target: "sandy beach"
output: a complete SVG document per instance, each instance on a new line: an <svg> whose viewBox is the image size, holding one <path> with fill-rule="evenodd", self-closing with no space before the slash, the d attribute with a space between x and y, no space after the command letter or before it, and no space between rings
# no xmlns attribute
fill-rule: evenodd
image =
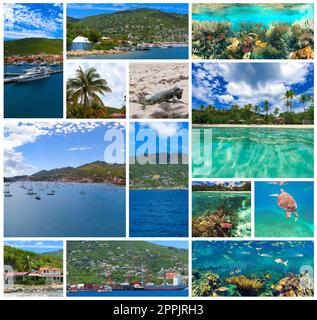
<svg viewBox="0 0 317 320"><path fill-rule="evenodd" d="M129 98L130 102L129 103L130 117L135 119L144 118L152 119L175 118L188 118L188 101L189 97L188 80L188 65L183 63L139 63L141 64L133 63L130 66L129 79L130 77ZM142 110L142 104L136 102L142 97L148 98L160 92L174 88L176 86L183 90L182 98L174 102L164 102L146 106L144 110Z"/></svg>

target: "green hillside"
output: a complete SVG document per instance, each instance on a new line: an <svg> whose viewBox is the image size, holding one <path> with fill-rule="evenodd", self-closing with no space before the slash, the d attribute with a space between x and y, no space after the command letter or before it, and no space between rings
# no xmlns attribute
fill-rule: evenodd
<svg viewBox="0 0 317 320"><path fill-rule="evenodd" d="M162 11L144 8L137 8L139 9L121 11L109 14L103 14L91 16L81 19L67 18L67 42L69 46L74 38L80 35L88 37L92 42L97 42L99 32L99 37L104 36L119 40L129 40L137 42L173 41L181 42L187 39L188 31L188 15L182 14L162 12Z"/></svg>
<svg viewBox="0 0 317 320"><path fill-rule="evenodd" d="M167 164L159 164L158 158L159 160L159 155L151 155L148 157L156 157L156 164L139 164L137 160L134 164L130 164L129 171L130 189L181 189L188 188L188 164L181 164L181 155L178 156L178 164L170 164L170 159L171 155L168 155L167 160ZM129 163L132 163L131 159Z"/></svg>
<svg viewBox="0 0 317 320"><path fill-rule="evenodd" d="M102 161L97 161L92 163L91 163L80 166L76 168L72 167L67 167L49 170L43 170L36 173L30 176L24 177L23 180L34 181L57 181L92 182L112 182L116 178L125 179L125 164L109 164ZM5 181L14 181L21 180L20 177L6 178Z"/></svg>
<svg viewBox="0 0 317 320"><path fill-rule="evenodd" d="M62 39L57 39L35 38L25 38L23 39L13 40L9 40L4 42L4 56L23 55L29 55L41 53L50 54L62 54L63 50L63 43Z"/></svg>
<svg viewBox="0 0 317 320"><path fill-rule="evenodd" d="M188 274L188 251L184 249L179 249L171 247L166 247L143 241L67 241L67 262L68 274L67 283L71 284L86 283L101 284L109 281L105 274L110 272L113 283L120 283L126 281L128 277L132 281L140 281L142 268L144 269L144 277L150 278L151 281L158 282L158 278L162 277L165 272L178 272L184 275Z"/></svg>
<svg viewBox="0 0 317 320"><path fill-rule="evenodd" d="M33 269L38 269L41 267L54 267L63 268L63 259L62 255L55 255L51 252L50 254L44 253L46 254L40 254L30 251L20 249L5 245L4 248L4 264L12 266L14 271L29 272Z"/></svg>

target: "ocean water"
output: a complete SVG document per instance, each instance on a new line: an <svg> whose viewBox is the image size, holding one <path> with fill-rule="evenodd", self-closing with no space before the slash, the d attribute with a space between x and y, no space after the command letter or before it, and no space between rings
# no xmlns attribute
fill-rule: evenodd
<svg viewBox="0 0 317 320"><path fill-rule="evenodd" d="M193 20L200 21L230 21L233 25L233 29L239 29L239 23L261 23L268 27L271 24L275 22L291 24L300 20L313 19L314 17L313 6L304 4L296 4L291 7L279 9L268 6L257 5L253 5L231 4L233 5L228 5L222 8L210 8L206 7L198 13L192 13Z"/></svg>
<svg viewBox="0 0 317 320"><path fill-rule="evenodd" d="M228 208L233 209L239 220L238 225L234 227L233 231L232 236L240 237L244 237L251 236L251 193L245 192L241 192L237 193L233 192L216 192L192 192L192 214L193 218L204 217L202 216L208 215L209 216L211 212L215 214L219 207L224 206ZM242 204L243 200L245 208L242 208Z"/></svg>
<svg viewBox="0 0 317 320"><path fill-rule="evenodd" d="M130 52L126 52L121 54L99 55L92 55L77 57L70 57L70 59L127 59L188 59L188 47L175 47L171 48L163 49L158 48L154 48L150 50Z"/></svg>
<svg viewBox="0 0 317 320"><path fill-rule="evenodd" d="M188 190L130 190L130 236L135 237L184 237L188 236Z"/></svg>
<svg viewBox="0 0 317 320"><path fill-rule="evenodd" d="M256 295L261 296L276 296L281 294L281 288L276 287L280 280L293 274L298 275L306 272L309 279L305 284L309 290L313 290L313 287L314 249L312 241L194 241L193 245L192 266L194 278L193 283L193 288L197 296L200 291L199 287L203 280L203 275L208 272L219 275L219 281L216 287L225 287L228 291L221 291L214 288L213 294L223 296L237 296L242 295L236 289L236 285L230 284L224 279L232 277L245 276L249 279L257 279L263 283L263 287L256 291ZM281 259L282 261L276 259Z"/></svg>
<svg viewBox="0 0 317 320"><path fill-rule="evenodd" d="M204 132L204 128L193 128L192 135L192 143L193 177L198 178L280 178L310 178L314 176L313 163L313 154L314 144L313 129L294 129L272 128L241 128L235 127L225 128L209 128ZM204 138L208 131L208 137Z"/></svg>
<svg viewBox="0 0 317 320"><path fill-rule="evenodd" d="M33 190L40 193L41 200L34 199L34 196L26 195L26 190L20 187L21 183L17 182L10 185L9 190L13 196L9 198L4 197L4 233L6 237L114 237L125 236L125 187L106 184L82 184L60 183L56 188L55 183L33 183ZM52 197L46 194L53 188L57 193ZM80 194L81 190L87 194ZM27 182L26 187L31 186ZM39 191L40 187L45 189Z"/></svg>
<svg viewBox="0 0 317 320"><path fill-rule="evenodd" d="M63 73L52 74L49 78L23 83L12 83L4 84L4 118L59 118L63 117ZM25 69L28 69L32 67L31 65L22 66L4 65L4 73L23 73ZM61 66L49 66L53 70L59 70Z"/></svg>
<svg viewBox="0 0 317 320"><path fill-rule="evenodd" d="M67 292L67 296L70 297L187 297L188 295L188 291L187 289L185 290L154 290L156 291L148 290L117 290L109 292L84 291L78 292Z"/></svg>
<svg viewBox="0 0 317 320"><path fill-rule="evenodd" d="M295 181L297 182L285 182L282 186L278 184L274 184L269 182L255 182L255 236L262 237L314 237L314 191L313 182ZM280 194L280 189L282 189L293 197L297 204L297 213L299 214L299 218L296 222L293 214L290 219L286 219L286 214L284 210L278 206L277 197L270 195Z"/></svg>

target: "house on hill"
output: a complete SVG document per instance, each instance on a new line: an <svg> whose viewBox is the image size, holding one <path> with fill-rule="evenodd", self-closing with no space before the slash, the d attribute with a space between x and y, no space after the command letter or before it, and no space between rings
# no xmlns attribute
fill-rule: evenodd
<svg viewBox="0 0 317 320"><path fill-rule="evenodd" d="M91 44L87 37L78 36L72 41L71 50L72 51L89 50L91 50Z"/></svg>

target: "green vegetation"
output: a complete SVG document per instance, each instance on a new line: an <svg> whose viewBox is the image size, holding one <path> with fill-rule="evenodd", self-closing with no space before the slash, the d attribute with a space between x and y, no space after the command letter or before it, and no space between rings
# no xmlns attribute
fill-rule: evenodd
<svg viewBox="0 0 317 320"><path fill-rule="evenodd" d="M67 118L105 118L109 117L109 113L108 107L105 106L100 96L112 91L108 84L106 79L102 79L100 75L95 68L89 68L84 70L80 67L76 70L76 74L75 78L68 79L67 84ZM120 109L114 109L118 111Z"/></svg>
<svg viewBox="0 0 317 320"><path fill-rule="evenodd" d="M134 10L128 10L117 12L110 14L103 14L91 16L81 19L67 18L67 47L70 48L72 42L75 37L80 36L86 37L94 44L93 49L101 49L106 50L111 49L121 41L131 41L135 43L148 42L174 41L177 42L186 42L188 35L188 15L183 14L169 13L151 9L143 8L139 8ZM105 41L100 38L105 37L112 38Z"/></svg>
<svg viewBox="0 0 317 320"><path fill-rule="evenodd" d="M188 250L162 246L143 241L68 241L67 246L67 267L68 271L67 284L73 284L86 283L98 285L103 284L109 284L111 278L112 284L128 281L141 281L142 277L142 269L144 269L144 280L153 282L161 285L164 272L178 272L183 275L187 275L188 271Z"/></svg>
<svg viewBox="0 0 317 320"><path fill-rule="evenodd" d="M31 251L27 251L6 245L4 247L4 264L12 266L14 271L25 272L29 272L33 269L38 269L42 267L50 267L63 268L63 257L61 251L47 253L39 254Z"/></svg>
<svg viewBox="0 0 317 320"><path fill-rule="evenodd" d="M170 164L169 158L166 164L159 164L157 160L155 164L139 164L137 160L134 164L130 164L129 168L130 180L130 189L188 189L188 164L181 164L180 154L178 164Z"/></svg>
<svg viewBox="0 0 317 320"><path fill-rule="evenodd" d="M192 191L251 191L251 182L247 181L248 182L244 182L243 185L239 186L234 185L232 186L228 186L221 184L215 184L213 185L203 184L204 183L197 185L198 184L192 185Z"/></svg>
<svg viewBox="0 0 317 320"><path fill-rule="evenodd" d="M292 90L287 90L284 95L286 112L280 113L279 108L273 108L273 107L269 100L263 101L262 108L257 105L247 104L243 106L240 106L236 104L231 105L230 109L218 109L211 105L205 106L202 104L198 110L194 109L192 111L193 124L312 124L314 120L314 113L313 98L314 97L302 94L298 97L298 101L302 104L303 110L300 112L295 113L293 110L294 100L296 97L296 93Z"/></svg>
<svg viewBox="0 0 317 320"><path fill-rule="evenodd" d="M47 54L62 54L63 50L63 39L57 39L35 38L24 38L26 39L10 40L4 42L4 57L16 55L29 55L42 53Z"/></svg>
<svg viewBox="0 0 317 320"><path fill-rule="evenodd" d="M97 161L92 163L91 163L80 166L76 168L72 167L67 167L49 170L50 171L44 170L40 171L30 176L19 177L5 178L5 181L12 182L20 180L29 181L57 181L64 182L62 181L75 182L88 182L93 183L106 182L110 182L120 184L124 184L125 176L125 164L109 164L102 161ZM121 178L122 180L116 181Z"/></svg>

